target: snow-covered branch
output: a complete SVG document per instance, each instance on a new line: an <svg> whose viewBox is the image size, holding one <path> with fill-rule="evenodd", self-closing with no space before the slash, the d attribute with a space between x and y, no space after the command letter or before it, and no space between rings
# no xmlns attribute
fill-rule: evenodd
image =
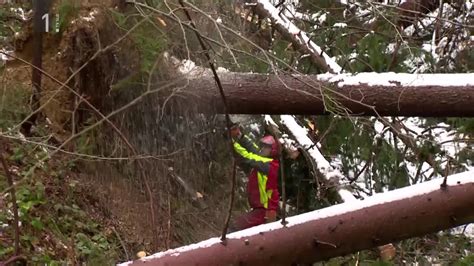
<svg viewBox="0 0 474 266"><path fill-rule="evenodd" d="M275 27L284 37L289 39L296 47L299 50L304 54L310 54L313 61L315 63L325 71L333 73L338 73L342 72L342 68L338 65L334 59L332 58L310 39L308 35L294 24L291 20L286 17L284 12L281 12L276 8L267 0L254 0L248 1L257 4L256 11L261 17L269 17Z"/></svg>
<svg viewBox="0 0 474 266"><path fill-rule="evenodd" d="M286 126L299 144L304 148L309 148L307 151L316 163L318 172L328 180L335 178L337 180L346 179L342 173L338 170L333 168L323 155L321 153L318 148L308 136L307 134L307 130L298 124L294 117L290 115L282 115L281 120L282 124ZM352 201L357 200L351 192L343 188L340 184L336 184L338 193L343 202L348 202Z"/></svg>
<svg viewBox="0 0 474 266"><path fill-rule="evenodd" d="M375 122L374 127L377 133L384 136L385 141L395 149L410 151L405 154L405 160L399 167L405 167L409 175L412 184L428 179L442 169L453 170L448 164L453 163L458 166L458 169L469 170L469 164L457 164L457 155L464 149L469 147L466 142L470 140L464 136L464 134L458 133L449 125L445 123L440 123L424 128L421 126L425 123L425 119L412 117L408 118L395 118L392 122L387 118L379 119ZM439 152L433 153L423 153L422 149L427 142L431 142L430 146L436 146L440 148ZM387 129L389 131L385 134L381 133Z"/></svg>

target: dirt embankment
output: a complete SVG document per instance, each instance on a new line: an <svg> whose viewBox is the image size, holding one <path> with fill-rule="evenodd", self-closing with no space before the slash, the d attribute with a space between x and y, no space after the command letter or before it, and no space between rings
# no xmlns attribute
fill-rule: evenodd
<svg viewBox="0 0 474 266"><path fill-rule="evenodd" d="M116 8L119 1L90 1L71 4L71 7L64 8L62 1L54 1L49 14L63 16L60 32L51 32L43 34L43 60L42 67L45 73L42 79L40 102L42 106L42 114L50 120L50 124L60 141L72 128L73 123L82 123L87 116L84 112L91 109L86 101L95 106L100 106L111 85L129 74L137 64L138 56L133 52L131 40L126 38L119 40L124 33L114 22L110 10ZM31 86L31 67L21 61L32 62L33 40L31 20L18 35L15 42L16 56L23 60L9 61L5 71L5 82L13 85ZM83 95L82 99L75 94Z"/></svg>

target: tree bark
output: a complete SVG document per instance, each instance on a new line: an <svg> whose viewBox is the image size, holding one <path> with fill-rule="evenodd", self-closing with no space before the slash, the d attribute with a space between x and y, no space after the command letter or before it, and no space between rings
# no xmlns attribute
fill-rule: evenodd
<svg viewBox="0 0 474 266"><path fill-rule="evenodd" d="M239 114L303 114L320 115L335 111L340 113L358 116L403 116L444 117L453 116L474 117L474 74L434 74L412 75L413 85L409 82L403 83L405 76L398 81L397 76L378 74L368 75L367 79L374 79L378 83L366 84L374 80L363 80L363 75L355 75L356 79L360 76L361 82L340 83L336 76L330 79L314 75L302 75L296 76L241 73L219 73L227 100L230 113ZM198 111L209 112L224 112L224 107L215 88L215 83L212 77L207 75L187 77L188 86L174 99L188 106L196 106ZM452 85L435 85L438 79L454 80ZM414 83L421 79L428 80L436 76L431 83ZM343 80L349 76L340 75ZM466 82L454 82L459 79Z"/></svg>
<svg viewBox="0 0 474 266"><path fill-rule="evenodd" d="M43 42L43 32L48 31L44 26L49 25L49 20L47 24L43 19L43 15L48 14L49 6L49 0L35 0L33 3L34 14L33 21L33 44L32 51L33 57L31 67L32 65L32 95L30 102L31 109L33 113L21 126L21 130L24 135L29 136L31 135L31 129L36 123L39 114L37 110L40 106L41 84L42 76L41 70L42 66ZM48 21L49 17L47 17Z"/></svg>
<svg viewBox="0 0 474 266"><path fill-rule="evenodd" d="M288 218L288 227L283 227L279 221L238 232L229 235L225 245L215 238L191 245L153 255L134 262L129 262L122 265L287 265L316 262L397 241L465 224L474 221L474 210L472 201L474 193L474 170L448 177L448 186L444 188L440 186L442 180L438 179L409 187L373 196L364 200L337 205L324 209Z"/></svg>

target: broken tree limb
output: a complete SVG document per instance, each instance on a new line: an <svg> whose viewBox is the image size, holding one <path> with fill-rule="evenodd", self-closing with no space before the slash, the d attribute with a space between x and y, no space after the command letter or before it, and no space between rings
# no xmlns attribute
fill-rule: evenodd
<svg viewBox="0 0 474 266"><path fill-rule="evenodd" d="M303 54L309 54L311 61L323 70L323 71L333 73L338 73L342 72L342 68L326 53L317 45L312 41L306 33L298 28L293 22L288 19L284 13L276 8L267 0L250 0L246 3L255 5L255 12L261 17L270 19L274 28L286 39L292 42L293 45Z"/></svg>
<svg viewBox="0 0 474 266"><path fill-rule="evenodd" d="M199 192L196 190L182 178L178 175L177 175L172 167L168 167L168 171L170 175L184 190L191 198L192 200L198 204L201 209L203 209L207 208L207 206L203 201L203 195Z"/></svg>
<svg viewBox="0 0 474 266"><path fill-rule="evenodd" d="M474 117L474 74L406 74L384 73L363 73L354 75L346 74L334 75L330 74L318 75L274 75L243 73L220 73L221 82L226 91L229 113L240 114L328 114L336 106L338 111L343 111L356 116L420 116L425 117L436 116L440 117L453 116ZM181 90L175 101L180 102L187 106L196 106L198 110L205 112L224 112L224 107L215 88L215 83L212 77L204 71L199 74L190 75L186 76L185 81L187 87Z"/></svg>
<svg viewBox="0 0 474 266"><path fill-rule="evenodd" d="M219 238L214 238L195 244L155 254L133 262L128 262L121 265L272 265L285 265L303 263L309 263L347 254L396 241L439 231L474 221L474 210L472 201L474 193L474 170L447 177L447 189L441 189L442 179L437 179L416 185L376 195L363 200L346 203L288 218L286 228L279 221L228 234L227 245L222 245Z"/></svg>
<svg viewBox="0 0 474 266"><path fill-rule="evenodd" d="M336 169L334 169L322 154L317 147L307 135L307 130L298 124L296 120L293 116L289 115L281 115L281 122L289 131L293 135L295 139L303 148L308 149L307 151L316 164L317 174L325 178L328 182L334 179L333 183L336 186L337 192L343 203L344 202L349 202L357 200L351 192L341 186L339 182L344 177L342 173Z"/></svg>

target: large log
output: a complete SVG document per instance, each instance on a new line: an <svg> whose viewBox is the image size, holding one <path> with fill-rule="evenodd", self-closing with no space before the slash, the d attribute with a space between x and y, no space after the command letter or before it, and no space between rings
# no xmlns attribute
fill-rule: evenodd
<svg viewBox="0 0 474 266"><path fill-rule="evenodd" d="M219 73L231 113L250 114L326 114L330 111L342 111L334 109L334 100L347 110L349 114L357 116L403 116L444 117L453 116L474 117L474 74L422 74L366 73L355 75L301 75L297 76L287 75L276 75L241 73ZM223 112L224 108L213 78L209 74L188 75L187 80L189 84L186 88L181 90L185 96L180 93L176 100L183 101L187 105L197 106L201 111ZM324 102L321 91L325 95Z"/></svg>
<svg viewBox="0 0 474 266"><path fill-rule="evenodd" d="M474 171L448 176L447 186L443 186L443 180L439 179L373 196L362 201L355 201L288 218L288 224L285 228L278 222L263 225L230 234L225 245L221 243L219 238L213 238L199 243L160 253L132 262L127 262L122 265L290 265L300 263L309 263L351 253L408 238L418 236L461 225L474 221Z"/></svg>

